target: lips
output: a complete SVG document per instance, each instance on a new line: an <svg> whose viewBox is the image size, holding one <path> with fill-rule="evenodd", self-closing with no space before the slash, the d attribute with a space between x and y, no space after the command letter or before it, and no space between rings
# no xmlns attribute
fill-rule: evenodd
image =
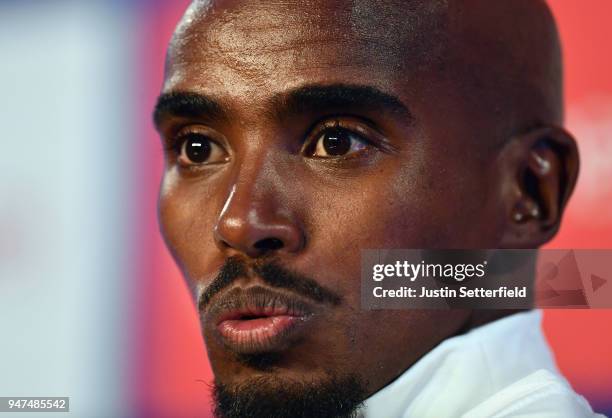
<svg viewBox="0 0 612 418"><path fill-rule="evenodd" d="M208 320L214 324L214 331L221 339L224 345L233 351L245 354L278 351L287 348L304 329L306 325L312 317L314 311L310 305L299 298L270 290L264 287L258 286L247 289L235 288L229 291L212 304L207 314Z"/></svg>

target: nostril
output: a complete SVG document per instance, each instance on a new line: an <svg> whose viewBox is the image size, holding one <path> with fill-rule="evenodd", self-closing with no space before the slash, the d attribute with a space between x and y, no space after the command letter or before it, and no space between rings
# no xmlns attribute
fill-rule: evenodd
<svg viewBox="0 0 612 418"><path fill-rule="evenodd" d="M268 238L257 241L253 246L258 250L266 252L268 251L272 251L280 249L284 247L284 242L277 238Z"/></svg>

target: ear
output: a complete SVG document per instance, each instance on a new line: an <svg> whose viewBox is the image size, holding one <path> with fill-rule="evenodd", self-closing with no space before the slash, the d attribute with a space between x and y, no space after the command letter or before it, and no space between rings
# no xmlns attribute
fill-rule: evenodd
<svg viewBox="0 0 612 418"><path fill-rule="evenodd" d="M500 248L536 248L552 239L559 229L563 212L576 184L579 168L579 157L576 141L567 131L558 127L548 127L537 129L513 138L506 145L500 154L503 184L502 191L505 210L505 226Z"/></svg>

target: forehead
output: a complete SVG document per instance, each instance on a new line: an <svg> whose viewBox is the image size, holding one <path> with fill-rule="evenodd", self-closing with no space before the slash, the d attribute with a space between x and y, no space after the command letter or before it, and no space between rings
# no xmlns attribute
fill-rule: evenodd
<svg viewBox="0 0 612 418"><path fill-rule="evenodd" d="M222 89L223 93L237 96L256 95L261 92L315 83L358 83L387 88L414 75L421 69L439 61L444 54L447 8L445 0L384 2L365 0L339 1L284 1L270 2L233 0L210 3L205 1L194 2L185 15L174 36L168 56L165 90Z"/></svg>

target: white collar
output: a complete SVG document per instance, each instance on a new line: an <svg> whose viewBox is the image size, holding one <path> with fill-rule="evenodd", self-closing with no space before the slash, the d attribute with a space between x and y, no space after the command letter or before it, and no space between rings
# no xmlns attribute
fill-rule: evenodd
<svg viewBox="0 0 612 418"><path fill-rule="evenodd" d="M550 349L544 338L541 328L541 312L536 310L514 314L476 328L465 334L447 339L434 348L395 380L366 400L360 414L367 418L392 418L406 416L459 416L461 411L467 411L506 386L542 368L558 374Z"/></svg>

